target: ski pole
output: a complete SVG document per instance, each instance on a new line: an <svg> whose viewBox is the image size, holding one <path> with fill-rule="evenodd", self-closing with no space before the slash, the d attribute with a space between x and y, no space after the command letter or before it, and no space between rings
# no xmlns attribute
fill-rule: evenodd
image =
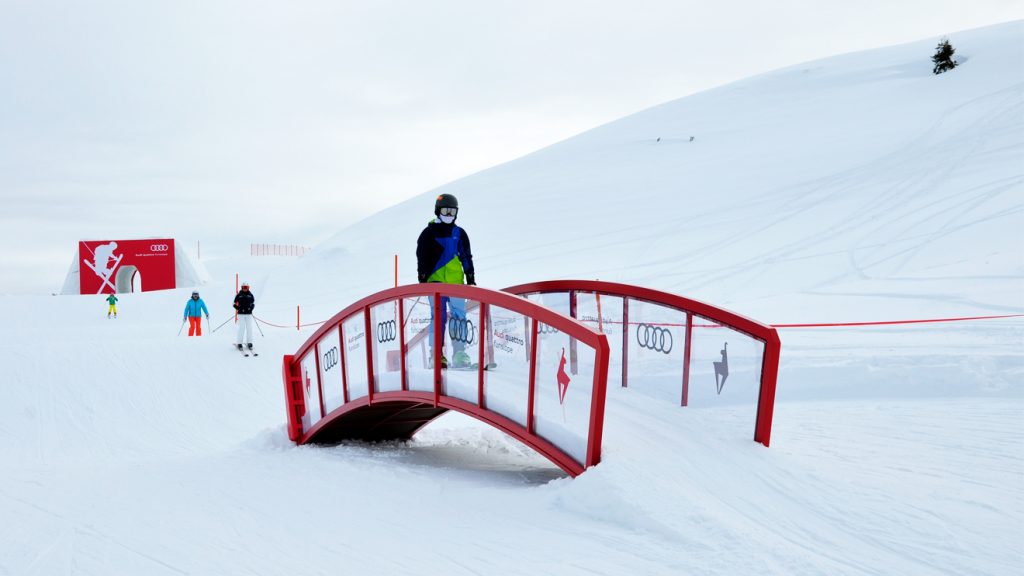
<svg viewBox="0 0 1024 576"><path fill-rule="evenodd" d="M233 319L233 316L229 316L229 318L224 322L218 326L218 327L211 330L211 334L215 332L225 325L226 324Z"/></svg>
<svg viewBox="0 0 1024 576"><path fill-rule="evenodd" d="M261 337L265 337L259 325L259 320L254 316L253 315L253 320L257 327L257 328L261 335Z"/></svg>
<svg viewBox="0 0 1024 576"><path fill-rule="evenodd" d="M180 334L185 324L186 320L184 317L181 325L177 334L177 336L180 336Z"/></svg>

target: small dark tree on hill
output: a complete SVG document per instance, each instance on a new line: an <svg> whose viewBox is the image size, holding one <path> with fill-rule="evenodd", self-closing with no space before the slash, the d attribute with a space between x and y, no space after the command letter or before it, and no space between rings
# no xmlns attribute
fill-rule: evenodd
<svg viewBox="0 0 1024 576"><path fill-rule="evenodd" d="M931 57L934 64L933 73L937 75L943 73L958 66L953 57L955 50L946 38L943 38L937 46L936 53Z"/></svg>

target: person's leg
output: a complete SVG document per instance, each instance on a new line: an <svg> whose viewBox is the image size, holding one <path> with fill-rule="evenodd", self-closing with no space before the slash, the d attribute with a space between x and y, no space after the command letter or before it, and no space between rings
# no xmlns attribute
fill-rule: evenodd
<svg viewBox="0 0 1024 576"><path fill-rule="evenodd" d="M427 341L431 350L434 344L434 314L433 297L427 296L428 303L428 307L430 312L430 320L428 326Z"/></svg>
<svg viewBox="0 0 1024 576"><path fill-rule="evenodd" d="M246 333L245 342L247 345L251 345L253 340L253 319L251 314L244 315L245 319L245 335Z"/></svg>
<svg viewBox="0 0 1024 576"><path fill-rule="evenodd" d="M450 297L442 296L440 304L441 314L441 346L443 347L445 343L445 333L447 329L448 308L449 298ZM428 303L431 316L428 328L429 332L429 341L433 347L434 337L434 302L433 297L428 297Z"/></svg>
<svg viewBox="0 0 1024 576"><path fill-rule="evenodd" d="M453 342L453 362L458 365L464 365L470 362L469 358L465 352L466 345L470 335L468 329L466 320L465 299L459 298L450 298L449 305L451 313L452 324L449 328L451 332L450 336Z"/></svg>
<svg viewBox="0 0 1024 576"><path fill-rule="evenodd" d="M238 321L236 333L236 344L239 348L244 344L245 323L245 319L249 315L242 314L238 314Z"/></svg>
<svg viewBox="0 0 1024 576"><path fill-rule="evenodd" d="M196 324L196 317L188 316L189 327L188 336L190 337L195 336Z"/></svg>
<svg viewBox="0 0 1024 576"><path fill-rule="evenodd" d="M469 334L462 335L462 331L465 331L465 327L460 325L466 322L466 298L452 298L449 302L452 312L452 320L461 324L455 327L454 333L459 335L459 338L452 334L452 347L457 355L464 351Z"/></svg>
<svg viewBox="0 0 1024 576"><path fill-rule="evenodd" d="M440 303L440 307L441 317L440 319L441 345L440 355L442 367L447 365L447 358L444 353L445 338L445 334L447 330L448 304L449 297L442 296ZM435 330L434 305L434 301L433 297L428 297L428 303L430 308L431 320L428 327L429 332L427 341L431 344L429 353L431 365L434 357Z"/></svg>
<svg viewBox="0 0 1024 576"><path fill-rule="evenodd" d="M450 298L445 296L441 298L440 308L441 310L441 346L444 347L445 343L445 335L447 331L448 317L449 317L448 310Z"/></svg>

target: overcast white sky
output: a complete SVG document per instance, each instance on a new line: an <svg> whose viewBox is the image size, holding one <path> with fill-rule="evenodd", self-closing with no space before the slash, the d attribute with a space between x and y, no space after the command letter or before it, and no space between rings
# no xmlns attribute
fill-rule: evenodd
<svg viewBox="0 0 1024 576"><path fill-rule="evenodd" d="M58 2L47 0L0 0L0 242L23 249L0 254L3 273L0 292L57 290L78 239L167 235L212 246L263 241L311 244L380 208L645 108L753 74L833 54L893 44L1024 17L1024 3L1018 0L828 1L821 0L629 1L307 1L211 0ZM57 260L59 273L40 272L39 260Z"/></svg>

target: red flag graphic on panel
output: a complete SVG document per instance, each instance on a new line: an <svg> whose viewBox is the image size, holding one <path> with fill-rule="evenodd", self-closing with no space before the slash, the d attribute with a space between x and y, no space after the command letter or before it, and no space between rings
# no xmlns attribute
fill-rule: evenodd
<svg viewBox="0 0 1024 576"><path fill-rule="evenodd" d="M565 355L565 350L563 347L558 370L556 376L558 387L560 404L564 404L564 399L570 382L570 378L565 369L566 360Z"/></svg>

